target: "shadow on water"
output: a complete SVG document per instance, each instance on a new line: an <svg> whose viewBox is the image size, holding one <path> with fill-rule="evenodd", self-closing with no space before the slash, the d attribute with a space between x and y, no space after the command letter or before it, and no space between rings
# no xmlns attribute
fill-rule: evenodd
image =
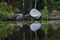
<svg viewBox="0 0 60 40"><path fill-rule="evenodd" d="M30 29L30 25L35 22L33 21L26 22L25 20L24 22L0 22L0 25L1 25L0 27L2 28L0 28L0 31L1 33L0 33L0 40L57 40L58 39L59 40L60 39L60 32L59 31L60 31L60 20L56 20L54 21L54 20L45 21L45 20L38 21L41 25L40 29L36 30L36 35L35 35L35 32ZM1 27L2 25L1 24L4 24L4 23L8 24L8 26L11 26L9 24L14 24L14 27L11 27L11 28L14 28L12 30L8 29L8 32L7 29L5 28L6 31L5 32L2 29L7 26L5 25L4 27ZM36 35L37 35L37 39L36 39ZM6 32L8 33L6 34ZM2 37L1 35L3 35ZM38 27L38 25L37 26ZM10 33L10 32L12 32ZM6 35L8 35L6 36ZM3 33L3 34L2 33Z"/></svg>

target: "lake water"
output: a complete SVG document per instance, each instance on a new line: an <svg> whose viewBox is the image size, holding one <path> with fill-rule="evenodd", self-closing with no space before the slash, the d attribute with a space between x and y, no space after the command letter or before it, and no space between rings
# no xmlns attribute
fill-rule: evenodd
<svg viewBox="0 0 60 40"><path fill-rule="evenodd" d="M0 22L0 40L60 40L60 20L20 21L19 22L18 21L13 21L12 23L11 21L4 21L2 22L2 21ZM30 29L30 25L36 22L39 22L41 26L38 30L35 31L33 31ZM37 25L36 28L39 26ZM36 23L37 24L37 23Z"/></svg>

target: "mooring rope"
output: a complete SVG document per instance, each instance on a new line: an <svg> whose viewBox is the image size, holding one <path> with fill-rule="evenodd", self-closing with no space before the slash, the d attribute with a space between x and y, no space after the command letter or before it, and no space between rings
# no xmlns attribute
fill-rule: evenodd
<svg viewBox="0 0 60 40"><path fill-rule="evenodd" d="M24 0L23 1L23 9L25 5Z"/></svg>
<svg viewBox="0 0 60 40"><path fill-rule="evenodd" d="M36 8L37 4L37 0L35 0L35 4L34 8Z"/></svg>

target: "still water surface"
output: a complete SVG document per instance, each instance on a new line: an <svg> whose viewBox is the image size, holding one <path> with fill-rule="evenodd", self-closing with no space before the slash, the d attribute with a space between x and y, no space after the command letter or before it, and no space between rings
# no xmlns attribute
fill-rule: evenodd
<svg viewBox="0 0 60 40"><path fill-rule="evenodd" d="M18 21L20 22L13 21L15 22L6 21L2 22L1 20L0 24L1 26L0 27L0 40L59 40L60 38L60 20L46 20L48 21L44 20L40 20L42 21L21 21L22 22ZM31 23L32 24L35 23L38 24L39 23L40 23L40 25L41 25L39 29L35 31L32 31L30 28ZM37 28L38 26L38 25L35 27ZM37 22L39 22L37 23L36 22ZM5 24L7 25L4 25ZM2 26L3 25L5 26ZM11 27L11 25L12 25L12 26Z"/></svg>

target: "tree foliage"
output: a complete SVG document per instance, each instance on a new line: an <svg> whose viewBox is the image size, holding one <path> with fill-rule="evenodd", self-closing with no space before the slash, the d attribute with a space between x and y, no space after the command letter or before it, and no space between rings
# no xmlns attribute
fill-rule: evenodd
<svg viewBox="0 0 60 40"><path fill-rule="evenodd" d="M50 10L55 9L60 10L60 0L48 0L48 7Z"/></svg>
<svg viewBox="0 0 60 40"><path fill-rule="evenodd" d="M13 15L14 13L12 10L12 6L10 6L6 3L4 2L0 2L0 20L4 20L9 17Z"/></svg>
<svg viewBox="0 0 60 40"><path fill-rule="evenodd" d="M46 19L48 17L49 13L49 11L47 7L44 7L43 11L42 9L42 19Z"/></svg>

